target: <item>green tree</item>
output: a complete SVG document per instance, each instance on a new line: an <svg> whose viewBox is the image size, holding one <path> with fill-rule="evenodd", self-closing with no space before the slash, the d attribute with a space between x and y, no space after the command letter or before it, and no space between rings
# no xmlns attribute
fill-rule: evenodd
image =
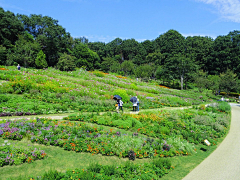
<svg viewBox="0 0 240 180"><path fill-rule="evenodd" d="M149 53L146 58L146 63L153 63L158 66L159 65L163 65L162 62L162 61L164 58L163 54L162 54L159 52L152 52L154 53Z"/></svg>
<svg viewBox="0 0 240 180"><path fill-rule="evenodd" d="M227 69L233 69L232 63L233 64L231 56L231 50L232 46L231 37L229 36L218 36L215 40L213 44L213 50L211 54L210 58L208 58L208 62L205 65L208 69L209 74L213 75L217 74L218 75L223 72L226 72Z"/></svg>
<svg viewBox="0 0 240 180"><path fill-rule="evenodd" d="M219 93L220 87L220 80L221 80L219 75L209 75L208 78L208 89L213 90L211 91L217 95L218 93L219 95L218 91Z"/></svg>
<svg viewBox="0 0 240 180"><path fill-rule="evenodd" d="M204 37L196 36L190 37L190 36L185 39L185 52L186 56L194 60L199 66L203 71L207 72L208 70L208 59L210 56L213 50L213 39L209 37Z"/></svg>
<svg viewBox="0 0 240 180"><path fill-rule="evenodd" d="M71 71L75 70L76 67L75 62L75 57L67 54L65 53L63 53L60 57L58 62L56 66L56 67L62 71Z"/></svg>
<svg viewBox="0 0 240 180"><path fill-rule="evenodd" d="M163 67L168 73L169 74L170 74L174 81L175 77L176 79L180 79L181 89L182 91L184 87L184 82L188 82L187 81L192 74L193 71L194 73L197 69L197 66L193 60L184 56L185 55L180 54L176 54L176 55L167 59Z"/></svg>
<svg viewBox="0 0 240 180"><path fill-rule="evenodd" d="M134 68L135 70L134 63L131 61L124 61L121 65L121 69L124 73L125 77L126 75L130 75L134 74Z"/></svg>
<svg viewBox="0 0 240 180"><path fill-rule="evenodd" d="M100 67L100 59L97 53L89 49L85 44L80 43L76 45L75 45L73 50L73 54L76 58L76 66L79 67L85 66L87 69L88 70L92 70L101 68Z"/></svg>
<svg viewBox="0 0 240 180"><path fill-rule="evenodd" d="M42 69L40 68L44 68L48 67L47 61L46 60L46 56L41 49L40 51L37 55L37 57L35 61L36 67Z"/></svg>
<svg viewBox="0 0 240 180"><path fill-rule="evenodd" d="M229 92L230 92L236 89L238 84L237 85L238 77L237 79L237 74L236 74L231 70L227 69L227 71L223 73L220 74L220 88L221 90L226 92L229 96Z"/></svg>
<svg viewBox="0 0 240 180"><path fill-rule="evenodd" d="M185 51L185 39L178 31L174 30L170 30L165 33L161 35L153 42L156 50L162 54L164 55L165 59L164 59L162 60L162 64L164 64L166 59L171 57L175 55L176 54L183 54Z"/></svg>
<svg viewBox="0 0 240 180"><path fill-rule="evenodd" d="M105 43L101 42L89 42L87 45L90 49L98 54L101 60L103 60L104 57L109 57L111 56L107 56L105 48L105 45L106 47Z"/></svg>
<svg viewBox="0 0 240 180"><path fill-rule="evenodd" d="M141 44L144 48L146 50L146 54L153 53L155 51L154 48L153 42L149 40L144 40L146 41L141 42Z"/></svg>
<svg viewBox="0 0 240 180"><path fill-rule="evenodd" d="M7 56L7 51L6 47L5 47L1 45L0 46L0 65L5 65L6 64Z"/></svg>
<svg viewBox="0 0 240 180"><path fill-rule="evenodd" d="M135 76L141 78L148 80L151 76L152 78L153 72L153 67L151 65L147 64L146 65L142 65L137 67L135 70Z"/></svg>
<svg viewBox="0 0 240 180"><path fill-rule="evenodd" d="M123 40L119 38L117 38L112 41L106 44L105 48L104 48L106 52L106 57L109 56L109 57L113 57L117 55L121 55L121 60L123 60L122 55L121 45Z"/></svg>
<svg viewBox="0 0 240 180"><path fill-rule="evenodd" d="M199 70L197 74L194 78L194 81L196 85L200 92L204 92L202 91L207 88L209 84L209 82L207 78L207 73L202 70L200 70L200 72Z"/></svg>
<svg viewBox="0 0 240 180"><path fill-rule="evenodd" d="M40 51L40 44L35 41L33 37L33 36L26 32L24 32L24 34L19 36L19 38L16 42L11 52L12 53L8 55L9 62L14 62L18 64L24 65L24 67L35 67L35 60L39 51ZM11 65L13 64L8 64ZM11 59L13 60L10 60Z"/></svg>
<svg viewBox="0 0 240 180"><path fill-rule="evenodd" d="M103 57L103 62L101 64L101 70L105 72L109 72L110 68L116 61L115 62L114 58L108 57L104 58Z"/></svg>
<svg viewBox="0 0 240 180"><path fill-rule="evenodd" d="M72 40L69 33L65 31L63 27L58 24L58 21L50 17L46 16L31 14L29 17L25 15L18 15L19 20L24 24L24 27L27 32L34 36L34 37L41 46L41 48L46 56L46 59L49 66L55 66L58 61L58 59L61 53L67 52L67 49L71 49L72 45Z"/></svg>
<svg viewBox="0 0 240 180"><path fill-rule="evenodd" d="M121 50L123 57L124 60L131 60L138 54L139 48L139 43L134 39L126 39L128 40L123 40L121 44Z"/></svg>
<svg viewBox="0 0 240 180"><path fill-rule="evenodd" d="M0 7L0 45L4 45L3 46L8 48L12 46L11 45L15 43L18 38L19 35L23 33L24 27L23 29L23 25L13 13L9 11L4 11L4 9Z"/></svg>
<svg viewBox="0 0 240 180"><path fill-rule="evenodd" d="M110 72L120 73L121 71L121 64L118 62L114 62L110 67Z"/></svg>

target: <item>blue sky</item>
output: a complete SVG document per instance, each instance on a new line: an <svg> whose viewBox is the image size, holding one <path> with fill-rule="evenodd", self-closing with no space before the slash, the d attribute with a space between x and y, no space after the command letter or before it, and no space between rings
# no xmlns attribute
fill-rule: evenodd
<svg viewBox="0 0 240 180"><path fill-rule="evenodd" d="M154 40L160 35L171 29L176 30L184 36L208 36L215 38L220 35L226 35L231 31L236 30L240 30L240 0L0 0L0 6L6 11L8 10L12 12L27 15L34 14L52 17L54 19L58 20L60 25L64 27L66 31L70 33L72 37L80 37L84 36L92 42L109 42L118 37L122 39L128 39L133 38L140 42L146 40Z"/></svg>

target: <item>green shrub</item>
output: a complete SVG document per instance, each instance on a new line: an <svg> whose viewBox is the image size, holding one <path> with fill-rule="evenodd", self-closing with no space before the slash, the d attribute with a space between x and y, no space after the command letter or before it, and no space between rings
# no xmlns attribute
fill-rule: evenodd
<svg viewBox="0 0 240 180"><path fill-rule="evenodd" d="M159 168L164 168L162 167L169 168L171 167L171 161L168 159L158 158L156 159L155 159L152 161L153 165L154 165Z"/></svg>
<svg viewBox="0 0 240 180"><path fill-rule="evenodd" d="M4 94L0 94L0 103L5 102L6 102L10 99L9 98L8 96Z"/></svg>
<svg viewBox="0 0 240 180"><path fill-rule="evenodd" d="M105 74L103 72L99 71L93 71L92 73L98 77L105 77Z"/></svg>
<svg viewBox="0 0 240 180"><path fill-rule="evenodd" d="M203 110L207 109L206 108L205 104L201 104L199 107L199 109Z"/></svg>
<svg viewBox="0 0 240 180"><path fill-rule="evenodd" d="M231 106L226 102L219 102L218 105L218 109L223 112L230 112L231 110Z"/></svg>
<svg viewBox="0 0 240 180"><path fill-rule="evenodd" d="M122 101L125 103L129 101L130 99L126 92L126 90L122 89L118 89L114 90L114 95L118 95L122 97Z"/></svg>

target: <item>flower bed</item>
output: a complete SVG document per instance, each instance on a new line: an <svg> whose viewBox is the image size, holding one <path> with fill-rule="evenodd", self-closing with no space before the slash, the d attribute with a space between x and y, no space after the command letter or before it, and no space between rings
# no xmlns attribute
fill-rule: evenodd
<svg viewBox="0 0 240 180"><path fill-rule="evenodd" d="M162 138L166 139L170 137L180 137L186 140L191 143L199 144L200 143L204 143L203 141L207 139L214 145L217 137L219 138L226 134L229 124L230 120L229 109L229 105L223 105L220 102L217 107L208 107L204 110L198 109L200 110L191 109L176 111L160 111L154 114L150 113L128 114L120 115L122 114L111 114L100 116L94 116L85 114L73 115L65 118L66 120L77 121L83 121L114 127L144 134L150 137L158 138ZM225 110L229 110L226 112L220 112Z"/></svg>
<svg viewBox="0 0 240 180"><path fill-rule="evenodd" d="M26 120L9 122L5 122L0 125L0 136L4 139L15 139L19 140L25 136L28 136L31 140L34 144L34 142L47 145L53 145L62 147L66 150L80 152L88 152L93 154L101 154L111 156L115 155L121 157L127 157L130 159L135 158L163 157L166 156L185 155L190 154L194 152L194 146L190 144L183 140L182 143L185 146L172 145L168 144L168 139L164 140L160 139L153 139L145 137L139 136L138 133L132 134L124 134L119 131L115 131L111 129L107 131L104 131L95 127L91 127L79 122L59 121L55 121L47 119L32 120L34 121ZM166 144L171 148L168 149L164 148Z"/></svg>
<svg viewBox="0 0 240 180"><path fill-rule="evenodd" d="M32 148L21 148L15 147L9 143L8 142L6 139L4 142L4 144L0 145L0 167L7 165L18 165L24 163L30 163L36 160L43 159L47 156L45 152L42 150Z"/></svg>

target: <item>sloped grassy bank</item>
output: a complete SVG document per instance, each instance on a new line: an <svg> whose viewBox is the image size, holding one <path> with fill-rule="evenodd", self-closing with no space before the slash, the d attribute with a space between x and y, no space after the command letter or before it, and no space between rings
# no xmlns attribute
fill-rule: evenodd
<svg viewBox="0 0 240 180"><path fill-rule="evenodd" d="M112 74L104 74L99 76L99 72L88 72L81 69L71 72L63 72L50 68L46 70L41 70L25 69L25 71L19 71L15 70L15 67L8 67L8 70L0 70L0 80L3 81L0 87L1 96L0 99L0 116L25 115L56 114L79 112L102 112L113 111L115 102L111 98L117 93L123 96L125 110L132 109L132 103L128 100L133 96L138 96L141 109L151 109L165 107L175 107L195 105L205 102L211 102L215 97L210 93L202 94L191 91L182 91L171 89L167 89L160 86L156 82L150 83L140 82L129 78L117 76Z"/></svg>

